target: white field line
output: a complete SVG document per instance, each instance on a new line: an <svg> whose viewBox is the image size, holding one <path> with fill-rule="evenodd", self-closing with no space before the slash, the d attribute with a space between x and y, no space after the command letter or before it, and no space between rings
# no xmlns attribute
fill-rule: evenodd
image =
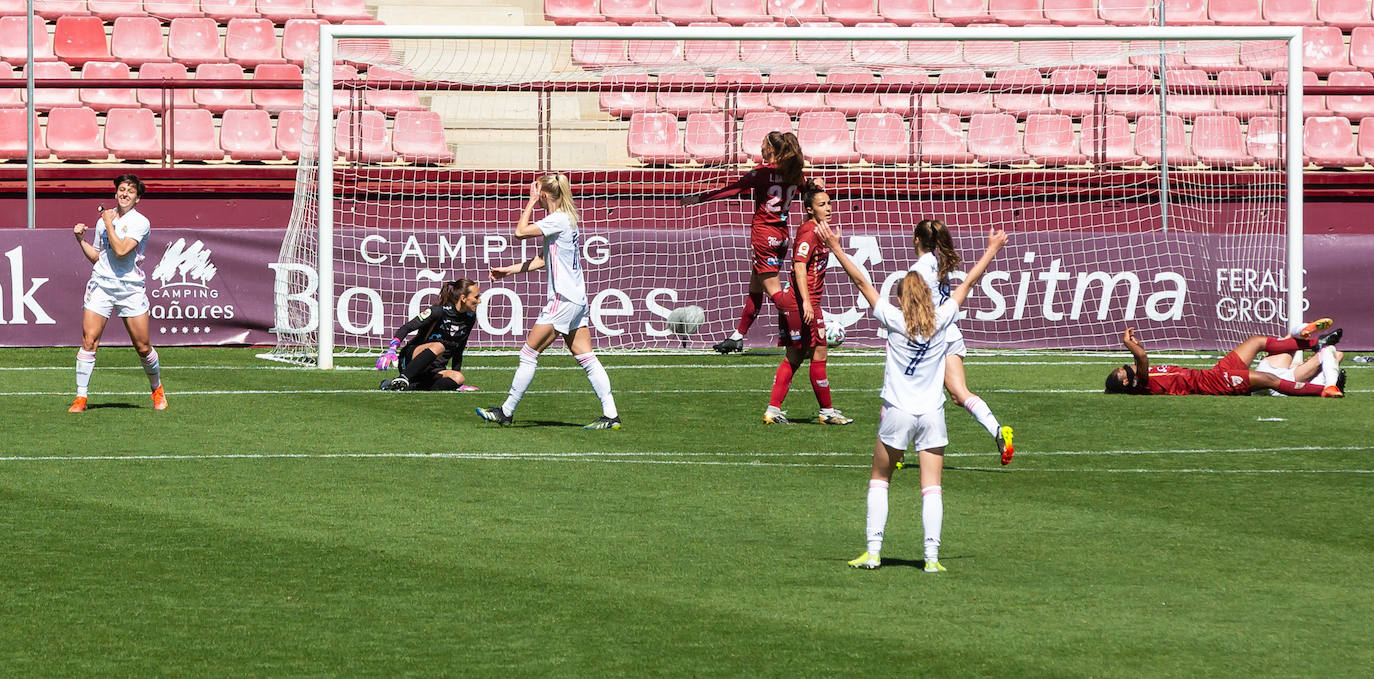
<svg viewBox="0 0 1374 679"><path fill-rule="evenodd" d="M436 394L438 398L484 398L493 394L503 393L499 388L474 392L410 392L413 396L396 396L394 392L368 388L352 389L209 390L167 391L168 396L296 395L324 395L339 394L362 395L373 394L391 398L425 398L417 394ZM656 395L685 394L727 394L760 393L764 390L760 387L733 389L614 389L616 394ZM1009 394L1101 394L1101 389L980 389L979 392ZM0 397L72 396L72 390L59 391L26 391L0 392ZM563 395L588 393L586 388L562 390L528 390L526 394ZM91 391L90 396L138 396L148 394L146 390L136 391ZM869 388L843 388L831 387L832 393L869 393L876 390ZM1374 393L1374 389L1346 389L1346 394Z"/></svg>

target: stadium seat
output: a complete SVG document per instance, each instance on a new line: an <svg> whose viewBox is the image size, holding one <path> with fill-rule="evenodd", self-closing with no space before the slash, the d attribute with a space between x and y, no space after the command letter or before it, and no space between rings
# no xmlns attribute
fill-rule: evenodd
<svg viewBox="0 0 1374 679"><path fill-rule="evenodd" d="M28 131L24 108L0 108L0 159L21 159L27 157L27 145ZM35 114L34 119L35 160L47 159L51 154L44 141L44 131Z"/></svg>
<svg viewBox="0 0 1374 679"><path fill-rule="evenodd" d="M1303 69L1314 72L1323 77L1334 71L1348 70L1352 68L1349 61L1342 31L1335 26L1324 26L1320 27L1307 27L1303 29L1304 42Z"/></svg>
<svg viewBox="0 0 1374 679"><path fill-rule="evenodd" d="M1212 94L1198 94L1214 86L1207 73L1199 69L1169 69L1165 73L1169 91L1167 104L1169 113L1180 115L1186 118L1213 113L1217 110Z"/></svg>
<svg viewBox="0 0 1374 679"><path fill-rule="evenodd" d="M1165 119L1163 131L1161 133L1161 115L1142 115L1136 120L1135 141L1135 151L1146 162L1152 165L1161 164L1161 151L1160 146L1162 133L1168 137L1165 141L1168 164L1172 166L1196 166L1197 160L1190 151L1184 121L1181 116L1169 114Z"/></svg>
<svg viewBox="0 0 1374 679"><path fill-rule="evenodd" d="M406 162L419 165L438 165L451 163L456 155L448 148L443 123L439 114L433 111L421 111L405 110L397 112L394 122L393 137L393 149Z"/></svg>
<svg viewBox="0 0 1374 679"><path fill-rule="evenodd" d="M789 25L800 23L824 21L829 20L823 12L821 0L766 0L767 13L771 19L785 22Z"/></svg>
<svg viewBox="0 0 1374 679"><path fill-rule="evenodd" d="M28 12L28 0L0 0L0 16L27 16Z"/></svg>
<svg viewBox="0 0 1374 679"><path fill-rule="evenodd" d="M1249 119L1246 130L1246 151L1260 165L1271 168L1283 166L1286 161L1281 154L1279 141L1281 137L1278 118L1273 116L1260 116Z"/></svg>
<svg viewBox="0 0 1374 679"><path fill-rule="evenodd" d="M910 132L903 116L891 113L867 113L858 115L855 125L855 149L863 159L876 165L909 164L913 157Z"/></svg>
<svg viewBox="0 0 1374 679"><path fill-rule="evenodd" d="M398 66L401 62L400 50L395 50L392 41L386 38L350 38L338 40L336 44L336 64L341 61L353 64L357 68L366 68L373 64L380 64ZM343 21L343 25L386 25L382 22L374 19L351 19Z"/></svg>
<svg viewBox="0 0 1374 679"><path fill-rule="evenodd" d="M939 21L933 13L932 0L878 0L878 10L882 20L903 26L909 26L915 24L922 24Z"/></svg>
<svg viewBox="0 0 1374 679"><path fill-rule="evenodd" d="M1132 55L1128 58L1132 67L1145 69L1153 74L1160 69L1159 41L1153 41L1131 40L1128 47ZM1181 68L1185 67L1182 44L1176 41L1167 41L1165 45L1165 68Z"/></svg>
<svg viewBox="0 0 1374 679"><path fill-rule="evenodd" d="M364 101L368 107L389 115L393 115L402 110L425 110L424 106L420 103L418 90L383 89L368 89L363 95ZM370 80L411 80L415 78L410 74L378 66L374 66L367 71L366 78Z"/></svg>
<svg viewBox="0 0 1374 679"><path fill-rule="evenodd" d="M814 111L800 114L797 135L805 160L814 165L845 165L859 162L860 156L856 151L845 114L838 111Z"/></svg>
<svg viewBox="0 0 1374 679"><path fill-rule="evenodd" d="M651 66L679 65L684 61L683 42L672 40L668 41L660 40L629 40L628 45L629 60L636 64ZM672 27L671 22L655 21L636 22L633 26L655 27Z"/></svg>
<svg viewBox="0 0 1374 679"><path fill-rule="evenodd" d="M1324 95L1309 95L1305 94L1302 101L1303 113L1305 117L1320 116L1330 116L1332 111L1328 110ZM1287 86L1288 76L1286 69L1274 73L1272 77L1272 85L1277 86ZM1311 71L1303 71L1303 83L1304 87L1321 84L1316 74Z"/></svg>
<svg viewBox="0 0 1374 679"><path fill-rule="evenodd" d="M1015 41L969 41L963 47L963 59L972 67L990 71L1019 65L1017 45Z"/></svg>
<svg viewBox="0 0 1374 679"><path fill-rule="evenodd" d="M257 19L262 17L257 11L255 0L200 0L200 6L203 13L221 24L227 24L235 19Z"/></svg>
<svg viewBox="0 0 1374 679"><path fill-rule="evenodd" d="M827 110L824 94L817 92L775 92L767 94L769 105L773 108L794 115L807 112ZM786 70L774 70L767 79L770 84L791 85L816 85L820 82L815 71L809 68L793 68Z"/></svg>
<svg viewBox="0 0 1374 679"><path fill-rule="evenodd" d="M1104 166L1138 165L1141 159L1133 150L1133 141L1129 122L1125 116L1117 114L1105 115L1088 115L1082 120L1080 139L1080 150L1093 165Z"/></svg>
<svg viewBox="0 0 1374 679"><path fill-rule="evenodd" d="M1353 29L1350 34L1349 51L1349 60L1355 68L1364 71L1374 71L1374 27L1365 26Z"/></svg>
<svg viewBox="0 0 1374 679"><path fill-rule="evenodd" d="M1049 23L1044 14L1042 0L988 0L988 12L993 21L1000 24L1012 26L1042 24Z"/></svg>
<svg viewBox="0 0 1374 679"><path fill-rule="evenodd" d="M1316 15L1319 22L1325 25L1335 26L1347 31L1360 27L1374 25L1374 19L1371 19L1369 4L1366 0L1317 0L1316 9Z"/></svg>
<svg viewBox="0 0 1374 679"><path fill-rule="evenodd" d="M316 19L293 19L287 21L284 27L281 44L282 57L288 62L298 65L303 65L307 59L312 59L319 48L319 25L326 22Z"/></svg>
<svg viewBox="0 0 1374 679"><path fill-rule="evenodd" d="M1193 122L1192 139L1192 153L1201 162L1211 167L1226 168L1251 165L1255 162L1246 151L1245 140L1240 121L1235 117L1227 115L1209 115L1197 117Z"/></svg>
<svg viewBox="0 0 1374 679"><path fill-rule="evenodd" d="M1090 93L1053 92L1049 96L1049 104L1053 112L1079 118L1093 113L1097 97ZM1097 85L1097 72L1087 68L1065 68L1052 71L1050 75L1050 87L1062 87L1066 89L1072 87Z"/></svg>
<svg viewBox="0 0 1374 679"><path fill-rule="evenodd" d="M396 155L387 136L386 121L385 115L378 111L362 111L360 115L355 116L356 112L347 110L339 113L335 125L335 147L346 160L367 163L391 162L396 159Z"/></svg>
<svg viewBox="0 0 1374 679"><path fill-rule="evenodd" d="M360 90L350 89L336 93L333 99L334 103L333 108L336 112L346 108L360 108L365 105L362 101L365 93ZM347 63L335 63L334 68L334 80L338 82L359 80L359 68ZM355 98L359 100L355 102Z"/></svg>
<svg viewBox="0 0 1374 679"><path fill-rule="evenodd" d="M695 85L706 85L708 81L704 72L698 68L689 70L661 73L656 86L656 102L659 108L678 117L684 117L692 113L713 112L719 110L713 102L709 93L702 91L689 91L685 89Z"/></svg>
<svg viewBox="0 0 1374 679"><path fill-rule="evenodd" d="M205 109L175 110L170 117L172 128L172 141L170 153L174 160L223 160L225 154L219 144L213 117L210 111Z"/></svg>
<svg viewBox="0 0 1374 679"><path fill-rule="evenodd" d="M654 9L654 0L600 0L600 13L603 19L609 21L627 25L643 22L655 22L660 20L660 16Z"/></svg>
<svg viewBox="0 0 1374 679"><path fill-rule="evenodd" d="M923 112L934 112L937 108L935 101L935 95L892 92L879 94L879 102L885 112L898 114L902 116L912 116L918 107ZM930 79L927 74L918 72L890 71L882 73L879 84L888 85L906 84L921 85L930 84Z"/></svg>
<svg viewBox="0 0 1374 679"><path fill-rule="evenodd" d="M302 140L303 115L301 111L294 110L292 111L284 111L277 115L274 140L276 146L287 160L295 161L299 159Z"/></svg>
<svg viewBox="0 0 1374 679"><path fill-rule="evenodd" d="M735 25L744 25L750 23L772 21L767 11L767 0L712 0L712 13L717 20L726 22Z"/></svg>
<svg viewBox="0 0 1374 679"><path fill-rule="evenodd" d="M546 20L561 25L571 25L589 21L599 21L603 18L598 8L598 0L544 0L544 11Z"/></svg>
<svg viewBox="0 0 1374 679"><path fill-rule="evenodd" d="M351 21L369 21L374 18L368 13L364 0L313 0L313 7L315 15L331 23L341 23Z"/></svg>
<svg viewBox="0 0 1374 679"><path fill-rule="evenodd" d="M87 61L109 61L111 57L102 19L94 16L62 16L55 24L53 39L53 48L55 56L71 65L79 67Z"/></svg>
<svg viewBox="0 0 1374 679"><path fill-rule="evenodd" d="M717 165L735 161L729 158L729 144L733 136L734 119L719 113L692 113L687 116L684 144L684 150L691 158L704 165ZM731 130L727 134L727 126Z"/></svg>
<svg viewBox="0 0 1374 679"><path fill-rule="evenodd" d="M573 40L571 48L571 56L573 63L586 68L601 68L630 65L626 54L626 41L620 40ZM615 26L614 22L578 22L578 26Z"/></svg>
<svg viewBox="0 0 1374 679"><path fill-rule="evenodd" d="M715 17L711 14L710 0L657 0L655 4L656 11L661 19L679 25L686 25L703 22L715 22Z"/></svg>
<svg viewBox="0 0 1374 679"><path fill-rule="evenodd" d="M1326 99L1327 106L1334 115L1343 116L1354 122L1359 121L1368 116L1374 116L1374 95L1328 95ZM1325 83L1331 86L1349 86L1374 88L1374 75L1367 71L1332 72Z"/></svg>
<svg viewBox="0 0 1374 679"><path fill-rule="evenodd" d="M75 88L36 88L34 94L35 109L44 110L62 107L67 108L82 106L79 97L79 91ZM78 77L65 62L35 62L33 71L35 80L46 79L72 79ZM26 73L22 71L21 76Z"/></svg>
<svg viewBox="0 0 1374 679"><path fill-rule="evenodd" d="M1267 42L1245 41L1240 44L1240 63L1242 68L1269 74L1285 70L1287 66L1287 47L1285 43L1279 42Z"/></svg>
<svg viewBox="0 0 1374 679"><path fill-rule="evenodd" d="M1314 26L1325 24L1317 16L1314 6L1313 0L1262 0L1262 17L1271 24L1290 26Z"/></svg>
<svg viewBox="0 0 1374 679"><path fill-rule="evenodd" d="M0 16L0 58L9 63L18 65L26 63L28 46L27 27L27 18L23 16ZM32 33L34 48L35 61L51 61L55 59L46 26L41 22L35 21Z"/></svg>
<svg viewBox="0 0 1374 679"><path fill-rule="evenodd" d="M1030 93L1012 91L993 94L993 104L998 110L1023 118L1033 114L1051 113L1048 95L1042 92ZM1012 69L994 72L993 85L999 87L1023 89L1034 86L1039 87L1045 85L1044 79L1037 69Z"/></svg>
<svg viewBox="0 0 1374 679"><path fill-rule="evenodd" d="M113 108L138 108L139 106L134 88L91 88L83 87L79 92L79 100L85 105L100 113L106 112ZM84 79L127 79L131 78L129 66L121 62L106 62L88 61L82 67L80 76Z"/></svg>
<svg viewBox="0 0 1374 679"><path fill-rule="evenodd" d="M878 68L905 64L907 60L906 41L895 40L891 41L853 41L851 52L855 61L866 66ZM892 23L865 23L857 24L859 28L882 27L892 27L897 25Z"/></svg>
<svg viewBox="0 0 1374 679"><path fill-rule="evenodd" d="M968 151L966 138L963 132L960 116L948 113L924 113L916 120L917 128L917 151L922 162L938 165L956 165L973 163L976 157Z"/></svg>
<svg viewBox="0 0 1374 679"><path fill-rule="evenodd" d="M148 16L141 0L87 0L87 10L105 22L112 22L121 17L127 17Z"/></svg>
<svg viewBox="0 0 1374 679"><path fill-rule="evenodd" d="M936 95L936 101L940 110L960 116L968 116L978 114L995 112L991 93L985 92L941 92ZM935 82L939 85L954 85L987 84L986 75L980 71L945 71L938 76Z"/></svg>
<svg viewBox="0 0 1374 679"><path fill-rule="evenodd" d="M1217 75L1217 86L1239 93L1233 94L1219 94L1216 101L1217 107L1221 112L1245 121L1255 116L1270 114L1275 110L1269 105L1269 95L1248 93L1266 85L1263 75L1256 71L1224 71Z"/></svg>
<svg viewBox="0 0 1374 679"><path fill-rule="evenodd" d="M285 110L302 109L304 94L302 88L292 89L254 89L251 93L251 99L254 105L270 113L275 114ZM253 80L290 80L300 83L303 79L301 67L291 64L264 64L254 70Z"/></svg>
<svg viewBox="0 0 1374 679"><path fill-rule="evenodd" d="M47 119L47 145L56 157L61 160L105 160L110 156L102 141L102 135L95 111L85 107L63 107L50 110Z"/></svg>
<svg viewBox="0 0 1374 679"><path fill-rule="evenodd" d="M281 160L283 152L275 146L270 116L265 110L230 110L223 115L220 133L221 146L231 159L237 161L272 161Z"/></svg>
<svg viewBox="0 0 1374 679"><path fill-rule="evenodd" d="M908 62L905 66L915 65L927 69L935 70L969 68L962 55L963 45L957 41L910 41L907 46Z"/></svg>
<svg viewBox="0 0 1374 679"><path fill-rule="evenodd" d="M1157 3L1147 0L1098 0L1097 12L1100 18L1108 24L1120 26L1132 26L1155 25L1157 21L1154 9ZM1167 17L1172 25L1173 2L1170 2Z"/></svg>
<svg viewBox="0 0 1374 679"><path fill-rule="evenodd" d="M278 24L283 24L289 20L296 19L313 19L317 17L311 4L311 0L255 0L255 6L259 15Z"/></svg>
<svg viewBox="0 0 1374 679"><path fill-rule="evenodd" d="M208 63L227 63L228 59L219 36L218 25L214 19L206 17L200 18L179 18L171 20L167 40L167 53L172 60L189 68Z"/></svg>
<svg viewBox="0 0 1374 679"><path fill-rule="evenodd" d="M1098 15L1094 0L1043 0L1044 4L1043 9L1045 16L1051 23L1068 26L1093 25L1100 25L1104 23L1103 19Z"/></svg>
<svg viewBox="0 0 1374 679"><path fill-rule="evenodd" d="M1081 165L1087 162L1087 157L1076 149L1075 136L1071 118L1067 115L1053 114L1034 114L1027 117L1024 140L1024 150L1035 162L1048 167L1057 167L1071 165Z"/></svg>
<svg viewBox="0 0 1374 679"><path fill-rule="evenodd" d="M740 59L744 62L751 64L792 64L796 62L796 56L794 48L794 42L789 40L742 40L740 44ZM749 22L744 27L781 27L783 24L772 22Z"/></svg>
<svg viewBox="0 0 1374 679"><path fill-rule="evenodd" d="M847 26L852 26L861 23L882 21L882 17L877 13L875 6L875 0L824 0L822 6L824 14L828 20L838 22Z"/></svg>
<svg viewBox="0 0 1374 679"><path fill-rule="evenodd" d="M1015 116L1003 113L975 115L970 119L968 137L968 148L980 162L990 165L1008 165L1028 162L1031 158L1023 149L1023 143L1017 128L1017 120Z"/></svg>
<svg viewBox="0 0 1374 679"><path fill-rule="evenodd" d="M850 60L852 51L852 41L829 41L799 40L795 46L797 60L804 64L828 64L845 63ZM808 28L830 28L841 29L844 25L837 22L807 22L802 26Z"/></svg>
<svg viewBox="0 0 1374 679"><path fill-rule="evenodd" d="M224 43L224 53L229 60L244 67L251 68L268 63L282 63L281 47L275 32L275 27L270 20L261 18L237 18L229 21L226 31Z"/></svg>
<svg viewBox="0 0 1374 679"><path fill-rule="evenodd" d="M1374 118L1365 118L1360 121L1357 138L1357 149L1361 156L1368 162L1374 162Z"/></svg>
<svg viewBox="0 0 1374 679"><path fill-rule="evenodd" d="M711 70L718 68L723 64L729 64L739 61L739 40L721 40L719 41L686 41L684 47L684 57L687 63ZM692 22L688 27L725 27L730 25L723 22Z"/></svg>
<svg viewBox="0 0 1374 679"><path fill-rule="evenodd" d="M1236 43L1231 41L1210 41L1190 44L1184 57L1184 62L1187 67L1201 69L1207 72L1212 73L1228 70L1236 70L1249 67L1241 65L1239 52Z"/></svg>
<svg viewBox="0 0 1374 679"><path fill-rule="evenodd" d="M164 93L173 106L179 108L195 106L191 89L161 89L139 88L135 94L141 106L160 112L164 107ZM165 79L170 80L189 80L187 68L182 62L146 64L139 69L138 79L156 81Z"/></svg>
<svg viewBox="0 0 1374 679"><path fill-rule="evenodd" d="M1018 54L1021 64L1047 72L1053 71L1057 68L1064 68L1066 64L1075 63L1071 55L1073 43L1066 41L1024 41L1019 45ZM1091 44L1097 41L1085 41L1081 44Z"/></svg>
<svg viewBox="0 0 1374 679"><path fill-rule="evenodd" d="M1208 0L1169 0L1166 12L1166 21L1168 25L1177 26L1210 25L1214 23L1208 15ZM1157 6L1156 2L1150 4Z"/></svg>
<svg viewBox="0 0 1374 679"><path fill-rule="evenodd" d="M112 58L134 68L150 62L166 62L170 61L159 20L150 16L132 17L125 16L115 19L111 34L110 44Z"/></svg>
<svg viewBox="0 0 1374 679"><path fill-rule="evenodd" d="M104 143L110 154L121 161L144 160L158 160L164 158L160 134L154 113L150 109L136 108L117 108L107 111L104 130Z"/></svg>
<svg viewBox="0 0 1374 679"><path fill-rule="evenodd" d="M178 18L194 18L206 16L200 9L200 3L196 0L143 0L142 6L144 11L147 15L165 22Z"/></svg>
<svg viewBox="0 0 1374 679"><path fill-rule="evenodd" d="M875 113L884 111L877 93L840 92L829 92L824 95L826 106L851 117L864 113ZM871 70L841 67L830 70L827 74L825 82L829 85L843 85L859 87L876 85L878 81L876 76Z"/></svg>
<svg viewBox="0 0 1374 679"><path fill-rule="evenodd" d="M688 162L689 157L684 150L676 116L664 113L641 113L631 116L627 138L627 148L629 156L647 165L657 166Z"/></svg>
<svg viewBox="0 0 1374 679"><path fill-rule="evenodd" d="M251 109L255 107L251 99L251 91L247 89L227 89L216 87L215 88L195 89L193 96L196 105L206 109L217 115L231 109ZM245 71L239 64L230 64L205 64L196 69L195 80L245 80Z"/></svg>
<svg viewBox="0 0 1374 679"><path fill-rule="evenodd" d="M655 94L650 84L650 78L646 73L603 76L600 81L604 84L628 85L628 89L599 92L599 107L612 116L622 118L629 118L635 114L659 111L655 99Z"/></svg>
<svg viewBox="0 0 1374 679"><path fill-rule="evenodd" d="M1145 86L1150 90L1139 94L1107 94L1105 98L1108 112L1124 115L1130 118L1158 111L1157 89L1153 76L1143 69L1113 69L1108 71L1105 82L1107 87Z"/></svg>
<svg viewBox="0 0 1374 679"><path fill-rule="evenodd" d="M1263 16L1260 5L1259 0L1207 0L1208 16L1214 23L1224 25L1264 25L1268 23ZM1166 21L1169 15L1166 7Z"/></svg>
<svg viewBox="0 0 1374 679"><path fill-rule="evenodd" d="M1079 41L1071 43L1071 63L1075 66L1091 68L1100 73L1105 73L1114 68L1131 68L1131 62L1127 44L1116 41Z"/></svg>
<svg viewBox="0 0 1374 679"><path fill-rule="evenodd" d="M35 14L47 21L55 21L63 17L89 16L86 0L33 0L33 6Z"/></svg>
<svg viewBox="0 0 1374 679"><path fill-rule="evenodd" d="M22 88L12 87L0 88L0 108L21 108L26 107L20 93ZM19 77L12 66L7 63L0 63L0 80L11 80Z"/></svg>
<svg viewBox="0 0 1374 679"><path fill-rule="evenodd" d="M714 93L713 98L715 105L727 111L731 111L737 116L744 116L755 113L772 111L766 93ZM721 68L716 72L715 83L719 85L730 84L763 84L763 76L758 70L741 68Z"/></svg>
<svg viewBox="0 0 1374 679"><path fill-rule="evenodd" d="M1345 117L1324 117L1309 117L1304 121L1303 142L1304 155L1308 163L1324 168L1345 168L1362 167L1365 163L1364 158L1359 154L1350 123Z"/></svg>
<svg viewBox="0 0 1374 679"><path fill-rule="evenodd" d="M760 151L762 142L765 136L772 131L793 132L791 117L785 113L773 111L749 113L743 117L740 136L741 153L745 154L754 163L762 162Z"/></svg>
<svg viewBox="0 0 1374 679"><path fill-rule="evenodd" d="M992 17L987 13L986 0L933 0L932 5L933 13L938 21L951 24L960 25L992 22Z"/></svg>

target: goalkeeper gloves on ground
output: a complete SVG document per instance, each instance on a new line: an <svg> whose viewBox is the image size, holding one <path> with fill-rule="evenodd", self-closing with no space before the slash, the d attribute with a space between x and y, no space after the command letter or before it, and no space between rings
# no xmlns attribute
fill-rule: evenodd
<svg viewBox="0 0 1374 679"><path fill-rule="evenodd" d="M390 343L388 348L381 357L376 361L376 370L386 370L392 367L397 361L400 342L400 338L393 338Z"/></svg>

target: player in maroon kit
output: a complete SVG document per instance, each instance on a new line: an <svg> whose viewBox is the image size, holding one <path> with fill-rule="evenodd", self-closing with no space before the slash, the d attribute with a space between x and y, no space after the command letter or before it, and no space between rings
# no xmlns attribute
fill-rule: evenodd
<svg viewBox="0 0 1374 679"><path fill-rule="evenodd" d="M1281 339L1253 334L1209 369L1199 370L1170 365L1150 365L1146 352L1135 337L1134 328L1126 328L1122 341L1134 357L1134 365L1124 365L1114 370L1106 379L1106 392L1142 395L1245 395L1256 391L1273 390L1289 396L1315 396L1339 398L1343 396L1343 385L1323 385L1285 380L1273 374L1249 370L1249 365L1261 350L1267 353L1289 353L1302 349L1313 349L1317 344L1316 332L1330 327L1332 319L1322 319L1307 324L1296 336Z"/></svg>
<svg viewBox="0 0 1374 679"><path fill-rule="evenodd" d="M787 254L789 233L787 221L792 202L804 184L802 169L803 159L796 134L772 131L762 140L761 151L763 163L730 185L714 191L684 197L681 202L686 206L752 191L755 208L750 234L752 269L747 296L736 331L728 338L714 345L715 350L723 354L743 351L743 338L759 314L765 292L787 316L789 335L800 340L802 328L801 315L790 295L784 295L777 275Z"/></svg>
<svg viewBox="0 0 1374 679"><path fill-rule="evenodd" d="M816 234L816 224L829 224L832 207L829 195L821 189L810 189L803 195L803 203L810 218L797 231L792 262L793 270L792 287L781 294L792 296L803 317L803 329L798 338L791 335L784 312L779 315L779 345L786 348L786 355L776 370L769 405L764 414L765 424L791 424L781 406L787 394L793 375L803 361L810 360L810 378L820 409L817 419L822 424L845 425L853 421L833 407L826 369L828 353L821 299L823 292L826 267L830 257L830 249Z"/></svg>

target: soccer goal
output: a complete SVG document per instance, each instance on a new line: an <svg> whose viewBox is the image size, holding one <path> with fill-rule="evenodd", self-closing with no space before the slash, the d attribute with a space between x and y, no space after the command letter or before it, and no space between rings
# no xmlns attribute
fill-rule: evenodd
<svg viewBox="0 0 1374 679"><path fill-rule="evenodd" d="M1124 326L1136 326L1156 348L1220 348L1253 333L1282 334L1291 309L1302 309L1302 78L1300 29L1291 27L1124 28L819 26L734 28L697 26L429 27L322 25L318 60L307 69L302 151L291 223L275 264L275 358L331 367L335 356L377 354L403 322L431 301L442 281L466 277L482 283L484 300L471 346L516 347L544 303L543 272L489 283L487 269L530 258L539 244L511 237L530 183L545 172L567 173L577 201L594 340L600 350L706 348L735 329L746 294L752 202L747 196L682 206L681 197L725 186L760 161L760 141L773 129L798 134L808 176L825 179L847 251L885 291L912 265L911 226L924 217L945 220L966 260L981 252L988 228L1006 228L1012 241L968 303L962 330L973 348L1115 349ZM825 316L847 328L847 346L878 346L882 340L861 299L836 267L826 287ZM701 306L706 321L691 338L672 337L666 318L673 308ZM766 301L746 340L751 347L774 344L777 311ZM788 216L793 231L806 215L798 201Z"/></svg>

